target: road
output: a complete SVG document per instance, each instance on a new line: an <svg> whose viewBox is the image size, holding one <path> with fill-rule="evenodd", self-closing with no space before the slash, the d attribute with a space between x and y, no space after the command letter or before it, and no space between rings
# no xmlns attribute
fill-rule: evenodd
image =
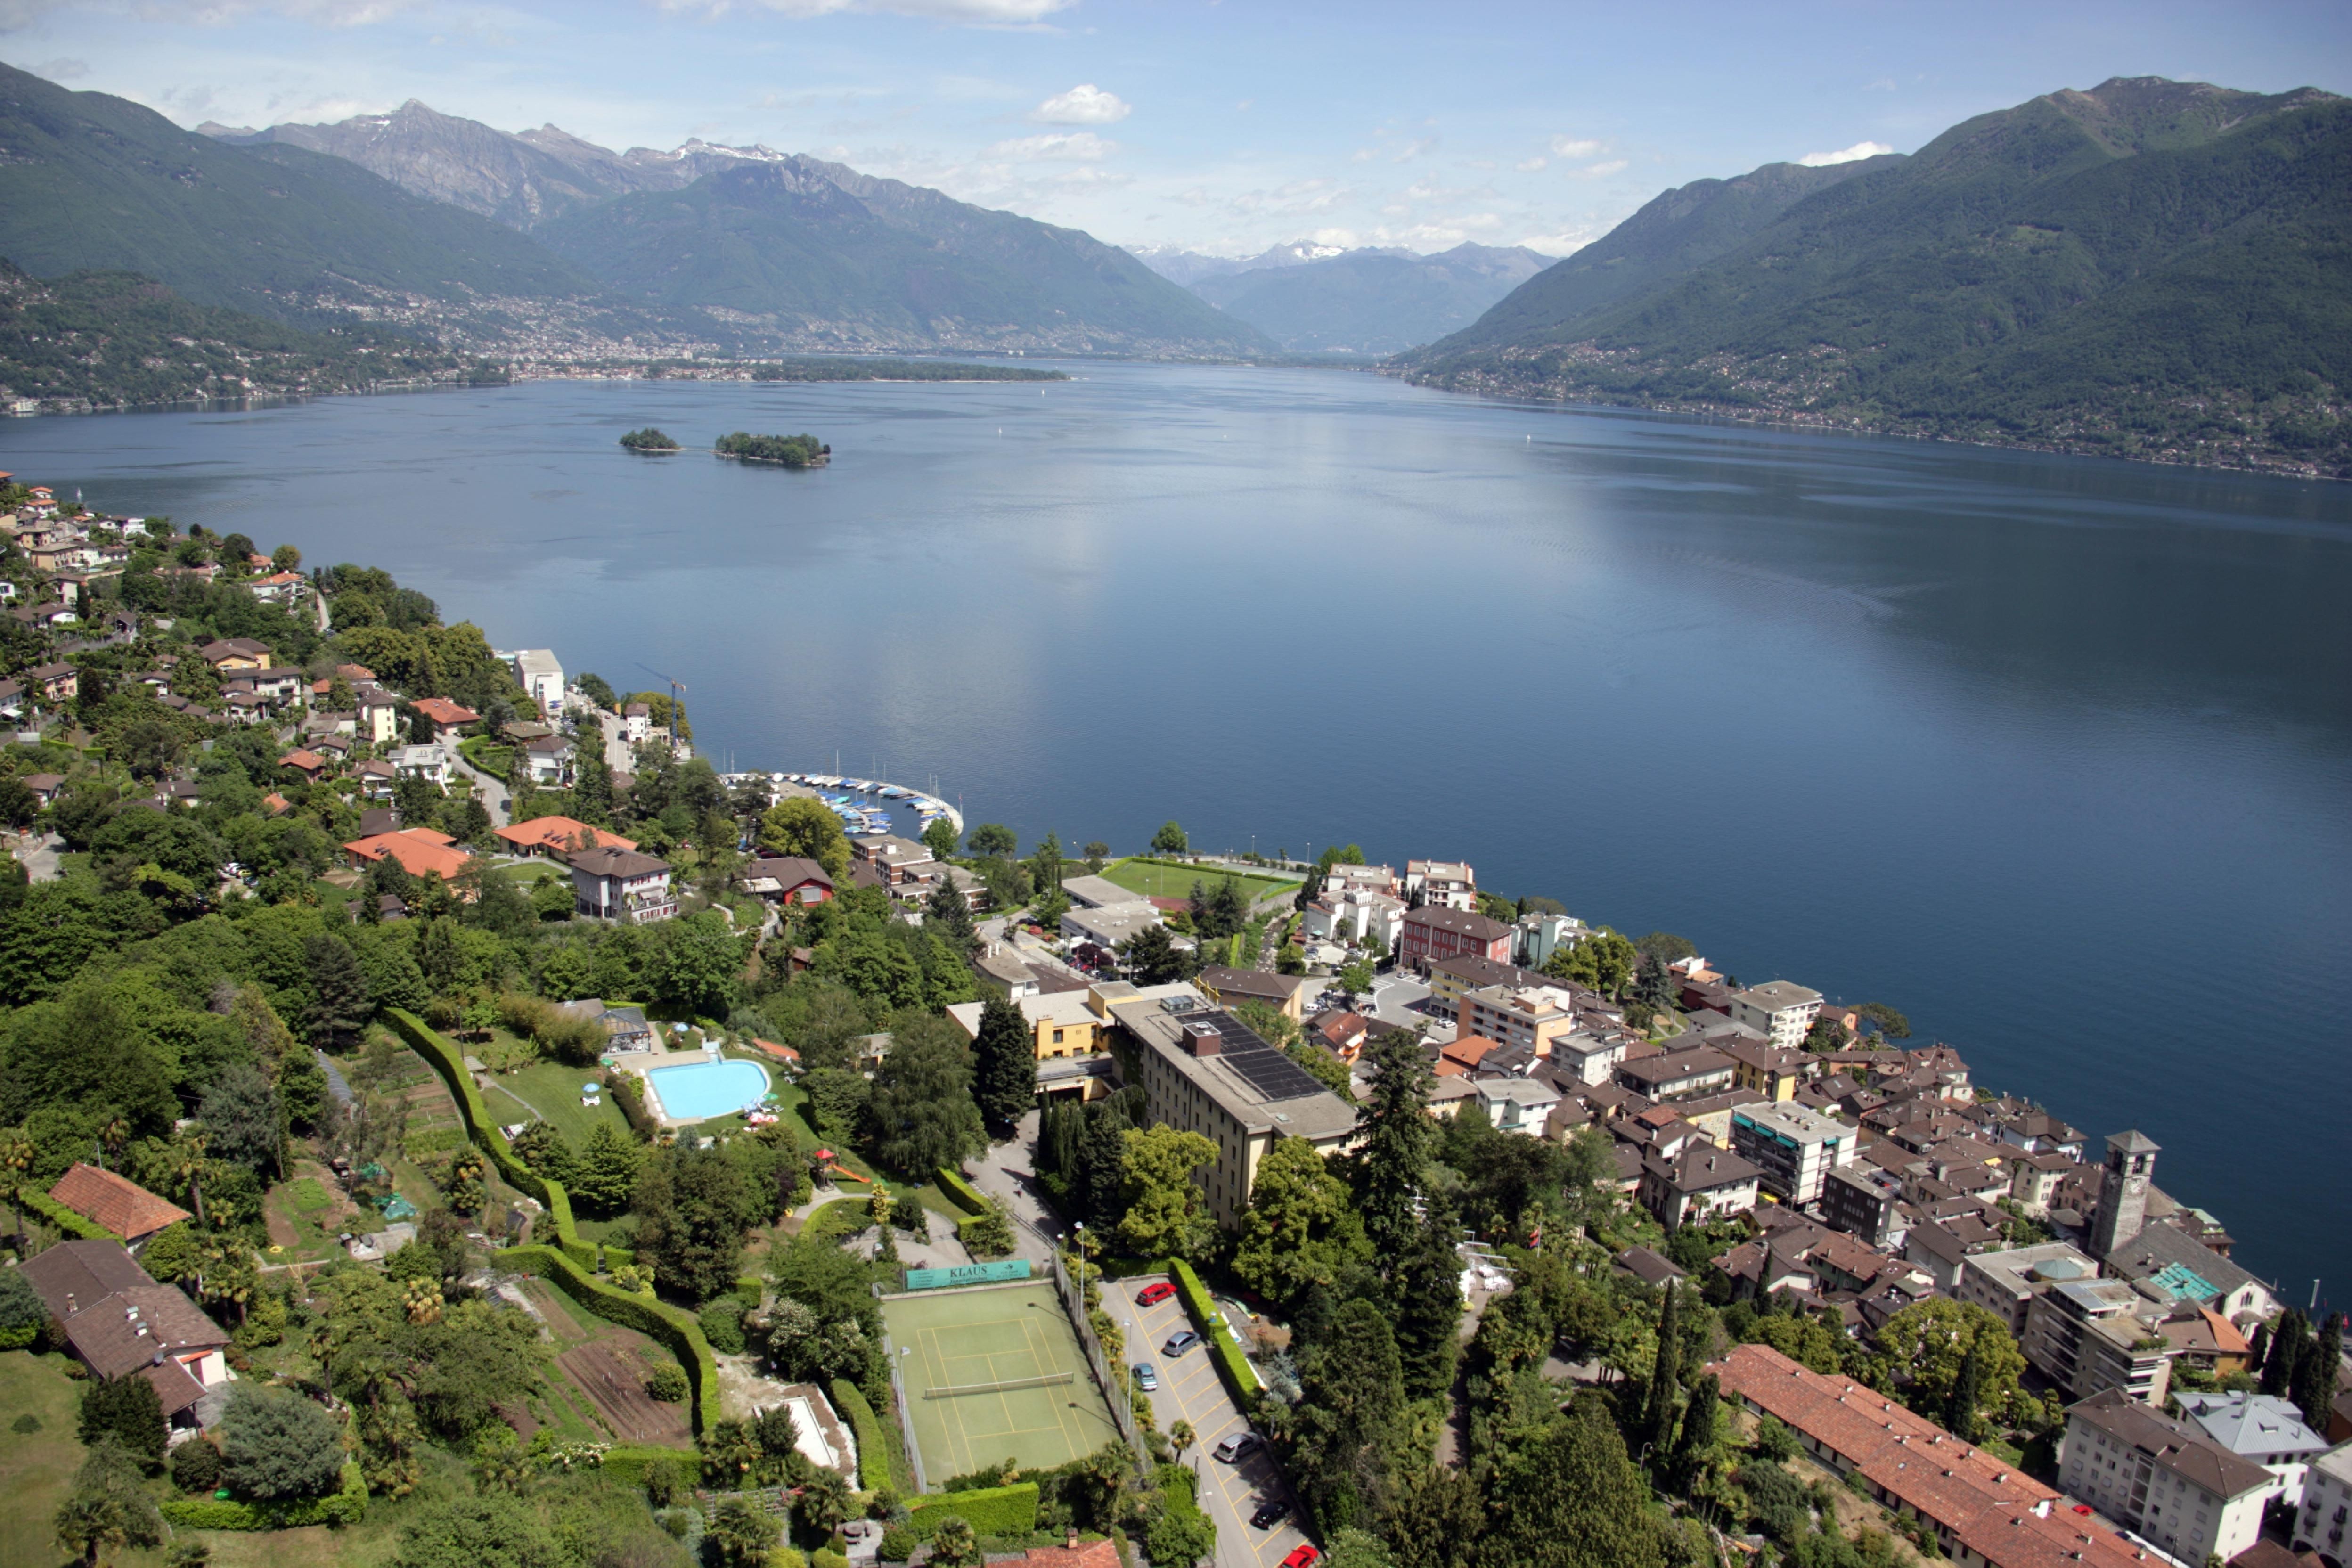
<svg viewBox="0 0 2352 1568"><path fill-rule="evenodd" d="M511 817L510 792L503 782L477 769L453 748L456 772L472 782L477 795L482 801L494 826L509 825Z"/></svg>
<svg viewBox="0 0 2352 1568"><path fill-rule="evenodd" d="M26 866L28 881L37 882L57 879L59 874L58 855L62 847L62 839L53 832L10 834L9 842L16 856Z"/></svg>
<svg viewBox="0 0 2352 1568"><path fill-rule="evenodd" d="M1151 1308L1139 1308L1134 1298L1145 1286L1166 1278L1154 1275L1107 1284L1103 1305L1122 1327L1129 1365L1150 1363L1159 1373L1160 1388L1151 1396L1160 1430L1169 1432L1179 1418L1190 1422L1196 1434L1196 1445L1182 1456L1198 1475L1200 1502L1217 1526L1217 1568L1270 1568L1307 1538L1290 1519L1263 1531L1250 1527L1250 1516L1264 1500L1291 1495L1271 1451L1261 1448L1232 1465L1216 1460L1213 1452L1219 1441L1249 1428L1218 1375L1207 1347L1200 1346L1171 1361L1159 1349L1172 1333L1193 1327L1179 1298L1173 1296Z"/></svg>

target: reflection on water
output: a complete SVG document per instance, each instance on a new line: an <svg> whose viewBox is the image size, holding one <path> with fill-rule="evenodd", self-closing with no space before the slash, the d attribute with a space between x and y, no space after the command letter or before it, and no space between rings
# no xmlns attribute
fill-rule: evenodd
<svg viewBox="0 0 2352 1568"><path fill-rule="evenodd" d="M699 742L723 763L938 777L971 819L1132 847L1173 816L1203 845L1305 854L1336 837L1382 858L1466 858L1498 891L1555 895L1588 920L1684 932L1747 981L1786 975L1847 999L1885 999L1966 1052L1982 1082L2034 1095L2096 1135L2136 1123L2163 1145L2158 1184L2223 1215L2251 1267L2294 1288L2352 1263L2352 1203L2329 1152L2352 1105L2339 1006L2352 954L2352 492L2340 486L1469 401L1341 374L1093 366L1055 386L572 384L336 402L257 413L12 422L0 429L0 466L89 489L91 501L299 544L310 560L381 563L508 647L543 644L626 689L680 676ZM617 435L648 423L693 442L732 429L817 433L837 456L815 474L622 452Z"/></svg>

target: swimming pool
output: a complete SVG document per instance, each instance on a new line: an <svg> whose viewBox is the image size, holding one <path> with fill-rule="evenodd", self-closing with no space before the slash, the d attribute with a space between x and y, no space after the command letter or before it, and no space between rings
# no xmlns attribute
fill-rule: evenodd
<svg viewBox="0 0 2352 1568"><path fill-rule="evenodd" d="M747 1060L720 1059L652 1069L646 1076L666 1116L681 1121L698 1121L727 1115L760 1103L771 1089L767 1073L757 1064Z"/></svg>

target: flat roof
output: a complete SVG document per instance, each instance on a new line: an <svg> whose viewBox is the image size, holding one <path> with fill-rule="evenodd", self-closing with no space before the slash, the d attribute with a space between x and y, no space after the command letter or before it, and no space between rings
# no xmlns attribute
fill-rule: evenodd
<svg viewBox="0 0 2352 1568"><path fill-rule="evenodd" d="M1230 1117L1253 1131L1268 1130L1320 1142L1336 1140L1355 1131L1357 1109L1338 1098L1277 1049L1225 1012L1209 1006L1190 985L1150 988L1161 995L1139 994L1131 999L1105 998L1115 1018L1148 1047L1210 1097ZM1209 1057L1195 1056L1186 1044L1186 1025L1197 1023L1213 1025L1219 1036L1220 1051Z"/></svg>

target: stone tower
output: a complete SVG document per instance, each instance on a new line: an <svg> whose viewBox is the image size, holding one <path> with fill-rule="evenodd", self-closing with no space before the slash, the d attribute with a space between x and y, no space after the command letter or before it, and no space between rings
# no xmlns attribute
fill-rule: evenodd
<svg viewBox="0 0 2352 1568"><path fill-rule="evenodd" d="M2154 1161L2159 1146L2136 1130L2110 1134L2101 1184L2099 1205L2092 1238L2094 1254L2102 1259L2131 1241L2143 1228Z"/></svg>

